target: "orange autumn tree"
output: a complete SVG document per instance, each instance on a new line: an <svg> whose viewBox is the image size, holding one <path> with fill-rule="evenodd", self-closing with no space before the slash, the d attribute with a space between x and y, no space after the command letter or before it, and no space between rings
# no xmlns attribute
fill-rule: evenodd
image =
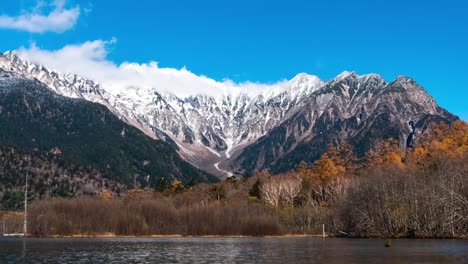
<svg viewBox="0 0 468 264"><path fill-rule="evenodd" d="M468 151L468 123L460 121L453 124L449 127L442 123L434 127L434 131L432 134L432 140L429 149L435 151L441 151L446 154L452 157L457 157L464 154Z"/></svg>
<svg viewBox="0 0 468 264"><path fill-rule="evenodd" d="M312 176L322 181L326 181L341 176L354 174L357 167L356 164L356 158L354 154L351 149L351 147L346 141L337 147L330 145L326 153L322 155L320 159L316 161L311 169Z"/></svg>
<svg viewBox="0 0 468 264"><path fill-rule="evenodd" d="M182 182L176 179L172 182L169 190L173 193L179 193L185 191L186 187L184 186Z"/></svg>
<svg viewBox="0 0 468 264"><path fill-rule="evenodd" d="M304 161L300 162L296 169L296 173L303 177L319 179L325 181L328 179L332 179L341 174L345 174L349 175L354 174L356 169L358 168L357 164L357 160L354 154L351 149L351 146L347 142L343 142L339 147L332 146L334 145L329 145L327 152L322 155L319 160L315 161L314 166L310 166Z"/></svg>
<svg viewBox="0 0 468 264"><path fill-rule="evenodd" d="M377 167L381 166L385 167L396 166L400 168L404 167L403 158L404 156L402 151L397 140L392 138L388 138L390 139L382 140L374 149L370 150L366 153L364 165L366 167Z"/></svg>
<svg viewBox="0 0 468 264"><path fill-rule="evenodd" d="M339 147L335 147L331 145L330 145L328 150L327 152L331 159L333 160L334 164L341 167L345 170L346 174L354 174L356 169L358 168L357 163L357 159L352 150L351 146L348 142L344 141Z"/></svg>
<svg viewBox="0 0 468 264"><path fill-rule="evenodd" d="M305 161L301 161L295 170L297 174L304 178L307 177L309 177L311 168Z"/></svg>
<svg viewBox="0 0 468 264"><path fill-rule="evenodd" d="M327 152L318 160L314 163L314 167L313 165L311 172L312 172L312 177L322 182L326 182L331 180L337 177L346 171L345 167L341 165L336 161L336 157L332 156Z"/></svg>
<svg viewBox="0 0 468 264"><path fill-rule="evenodd" d="M103 200L108 200L112 199L112 193L107 190L108 189L104 189L101 191L101 195L100 195Z"/></svg>
<svg viewBox="0 0 468 264"><path fill-rule="evenodd" d="M321 205L322 206L327 206L345 192L344 191L347 182L346 175L353 175L356 167L355 163L356 159L349 144L345 142L341 146L337 147L330 145L326 153L325 153L310 167L304 162L300 163L296 171L303 176L304 180L303 186L305 194L304 195L308 201L308 203Z"/></svg>
<svg viewBox="0 0 468 264"><path fill-rule="evenodd" d="M418 164L429 164L435 156L443 156L452 159L461 159L464 155L468 155L468 123L462 121L458 121L450 126L444 123L434 124L433 122L428 129L429 132L422 137L419 144L415 148L410 157L412 162Z"/></svg>

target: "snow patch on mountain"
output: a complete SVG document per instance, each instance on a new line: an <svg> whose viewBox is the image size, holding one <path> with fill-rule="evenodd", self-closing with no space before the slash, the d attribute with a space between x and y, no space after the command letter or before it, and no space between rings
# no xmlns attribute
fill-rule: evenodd
<svg viewBox="0 0 468 264"><path fill-rule="evenodd" d="M226 171L220 168L219 166L220 162L218 162L214 164L214 167L219 171L222 173L226 174L228 178L229 177L232 177L234 174L232 172L228 171Z"/></svg>
<svg viewBox="0 0 468 264"><path fill-rule="evenodd" d="M360 89L351 91L348 84L340 82L348 79L365 83L367 87L381 87L385 82L379 75L373 74L359 76L354 72L343 72L330 82L324 82L316 76L300 73L290 80L271 85L266 85L261 89L252 89L257 92L246 92L230 83L232 90L215 95L203 94L198 93L181 97L173 93L158 90L159 83L148 85L130 85L125 87L100 84L73 74L62 74L45 67L20 59L15 53L6 53L0 56L0 68L20 74L28 78L34 78L44 83L52 90L62 95L75 98L80 98L105 105L120 118L140 129L152 137L175 142L179 149L179 154L185 159L202 169L213 172L213 166L221 176L232 175L229 169L229 160L241 152L240 150L253 143L292 116L312 99L316 101L320 115L331 104L334 97L329 93L321 93L334 84L340 85L342 93L349 99L348 107L355 106L354 100ZM414 90L414 98L420 96L422 100L427 100L427 97L419 95ZM129 64L124 66L139 71L136 65ZM411 86L406 84L411 80L403 80L403 88ZM173 75L176 83L177 76Z"/></svg>

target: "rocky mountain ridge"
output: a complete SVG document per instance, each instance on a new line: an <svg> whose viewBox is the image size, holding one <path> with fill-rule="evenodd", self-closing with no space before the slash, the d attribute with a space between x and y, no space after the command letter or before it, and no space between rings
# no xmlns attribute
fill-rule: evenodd
<svg viewBox="0 0 468 264"><path fill-rule="evenodd" d="M172 94L158 92L157 88L147 89L134 86L123 89L111 89L71 74L61 74L38 65L21 60L15 53L7 53L0 56L0 68L11 70L30 78L35 78L44 83L52 90L64 96L84 99L104 105L120 118L140 129L150 136L164 140L173 144L183 158L198 167L221 177L258 169L271 169L279 171L294 168L301 154L293 154L300 150L318 152L313 155L304 154L305 160L312 162L322 151L323 147L330 143L338 144L344 140L355 141L355 148L358 152L366 150L381 136L391 135L400 138L407 132L406 123L411 120L417 122L430 116L449 122L457 119L438 106L433 98L412 79L401 76L389 84L378 74L358 75L354 72L344 72L328 82L321 81L318 77L302 73L285 82L283 89L267 90L258 94L240 93L223 94L217 97L200 94L182 98ZM384 120L398 132L372 136L366 143L356 138L370 138L361 134L365 131L370 134L381 114L389 114ZM323 132L334 136L324 137ZM321 147L306 147L310 144Z"/></svg>
<svg viewBox="0 0 468 264"><path fill-rule="evenodd" d="M163 181L167 183L178 180L184 183L195 182L212 182L217 180L214 176L206 173L194 167L186 161L182 160L173 147L163 141L150 138L134 127L120 120L103 105L80 99L66 97L52 91L41 82L35 79L26 78L21 74L0 69L0 147L12 147L20 151L40 155L47 153L60 156L61 160L77 166L91 168L103 177L131 188L155 187Z"/></svg>

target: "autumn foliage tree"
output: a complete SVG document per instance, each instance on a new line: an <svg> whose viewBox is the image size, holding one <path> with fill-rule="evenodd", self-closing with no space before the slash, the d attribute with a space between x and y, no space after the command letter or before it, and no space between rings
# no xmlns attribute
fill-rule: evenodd
<svg viewBox="0 0 468 264"><path fill-rule="evenodd" d="M313 205L327 206L341 196L344 192L349 176L354 175L356 168L356 159L349 144L345 142L340 147L329 146L328 151L318 160L312 166L308 166L305 162L301 162L297 168L296 172L303 177L303 181L302 185L303 189L303 197L306 203Z"/></svg>
<svg viewBox="0 0 468 264"><path fill-rule="evenodd" d="M408 162L409 169L416 172L420 178L430 180L436 194L438 194L433 199L433 205L442 208L443 212L438 218L443 221L443 225L449 229L443 229L443 232L448 233L452 236L456 235L457 230L463 229L468 230L468 140L468 123L460 121L450 125L442 123L436 124L432 124L427 134L422 137L421 141L415 150L410 154ZM439 176L431 179L434 174Z"/></svg>
<svg viewBox="0 0 468 264"><path fill-rule="evenodd" d="M108 200L112 199L112 193L107 190L108 189L103 189L101 192L101 198L104 200Z"/></svg>
<svg viewBox="0 0 468 264"><path fill-rule="evenodd" d="M316 234L322 230L322 224L326 223L328 232L333 235L395 237L466 237L468 233L468 124L464 122L449 124L434 124L423 130L423 135L418 135L415 145L404 152L395 139L388 139L379 143L361 160L357 160L347 143L329 147L327 152L312 164L301 162L295 171L272 175L267 171L256 172L242 180L231 178L213 185L203 184L188 187L177 181L166 184L162 192L151 189L130 189L125 197L114 196L106 201L108 188L102 188L102 200L91 197L43 200L32 203L29 220L31 234L41 236L114 233L119 235L179 234L188 235L269 235L286 233L295 234ZM22 225L20 221L10 227L21 230Z"/></svg>
<svg viewBox="0 0 468 264"><path fill-rule="evenodd" d="M436 124L431 125L430 133L426 134L422 139L419 149L425 150L426 152L435 153L439 153L455 158L459 158L464 155L465 155L468 150L468 123L459 121L455 123L451 126L449 126L444 123Z"/></svg>
<svg viewBox="0 0 468 264"><path fill-rule="evenodd" d="M345 198L341 218L344 224L344 230L351 234L385 236L435 237L455 237L460 234L465 234L468 229L468 157L468 124L464 122L457 122L450 125L443 123L430 125L419 138L414 147L407 150L405 158L397 141L392 139L383 141L373 150L366 155L364 166Z"/></svg>
<svg viewBox="0 0 468 264"><path fill-rule="evenodd" d="M401 147L400 148L399 143L396 139L390 138L389 139L383 140L373 149L368 151L365 157L364 167L377 167L382 165L387 167L392 166L403 167L403 158L404 156Z"/></svg>

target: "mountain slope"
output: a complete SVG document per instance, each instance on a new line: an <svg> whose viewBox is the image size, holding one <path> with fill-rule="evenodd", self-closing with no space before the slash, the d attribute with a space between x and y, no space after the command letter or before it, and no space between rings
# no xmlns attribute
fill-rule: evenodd
<svg viewBox="0 0 468 264"><path fill-rule="evenodd" d="M0 70L0 128L0 144L14 146L26 150L54 151L60 152L63 157L80 165L88 165L93 167L112 178L132 187L154 186L159 178L163 176L166 180L177 179L186 182L191 180L202 181L216 181L214 177L195 168L181 159L173 148L167 143L149 138L137 129L121 121L104 106L79 99L74 99L61 96L51 91L39 81L25 78L21 75L11 72Z"/></svg>
<svg viewBox="0 0 468 264"><path fill-rule="evenodd" d="M289 80L257 93L241 92L237 90L215 96L200 94L185 97L159 92L157 83L151 88L144 88L137 85L124 88L100 85L72 74L62 74L33 63L22 60L12 52L0 56L0 68L11 70L29 79L36 79L46 84L49 89L67 97L80 98L104 105L122 120L154 138L162 139L177 148L179 154L187 161L195 166L220 177L257 169L270 169L274 172L292 169L302 159L312 162L323 153L328 144L339 144L345 140L350 142L358 154L362 154L382 138L395 137L403 143L409 132L408 121L414 121L421 133L427 123L434 120L450 123L458 118L439 107L431 96L412 80L402 76L389 84L377 74L359 75L352 72L345 72L325 83L315 76L302 73Z"/></svg>
<svg viewBox="0 0 468 264"><path fill-rule="evenodd" d="M109 179L106 175L91 167L87 166L81 166L64 160L61 156L52 153L37 151L24 152L12 147L0 146L0 210L17 210L23 208L24 200L24 190L26 175L28 178L28 200L56 197L69 197L81 195L99 195L104 189L114 195L120 196L126 192L127 187L116 180Z"/></svg>
<svg viewBox="0 0 468 264"><path fill-rule="evenodd" d="M300 111L254 143L244 149L234 162L237 166L238 171L249 171L267 169L274 173L286 171L294 168L303 160L310 163L319 158L326 150L329 144L338 145L347 140L358 155L363 155L380 140L391 137L399 140L404 147L407 135L411 132L408 124L411 120L416 123L416 127L419 132L423 132L431 121L451 123L459 119L438 106L433 99L424 89L411 79L401 76L391 83L386 83L379 75L369 75L359 76L354 73L345 73L330 82L307 99L308 103Z"/></svg>
<svg viewBox="0 0 468 264"><path fill-rule="evenodd" d="M157 91L157 83L152 90L134 86L123 89L112 87L105 87L72 74L61 74L39 65L22 60L14 53L8 52L0 56L0 68L16 72L27 78L34 78L44 83L52 90L64 96L75 98L81 98L104 105L123 120L153 137L165 140L178 147L180 153L185 159L198 167L222 177L232 174L229 170L228 160L245 146L252 143L278 125L287 117L300 108L304 98L321 87L324 83L316 77L302 73L273 90L268 90L258 94L236 93L223 94L217 97L203 95L203 94L180 98L172 94L162 94Z"/></svg>

